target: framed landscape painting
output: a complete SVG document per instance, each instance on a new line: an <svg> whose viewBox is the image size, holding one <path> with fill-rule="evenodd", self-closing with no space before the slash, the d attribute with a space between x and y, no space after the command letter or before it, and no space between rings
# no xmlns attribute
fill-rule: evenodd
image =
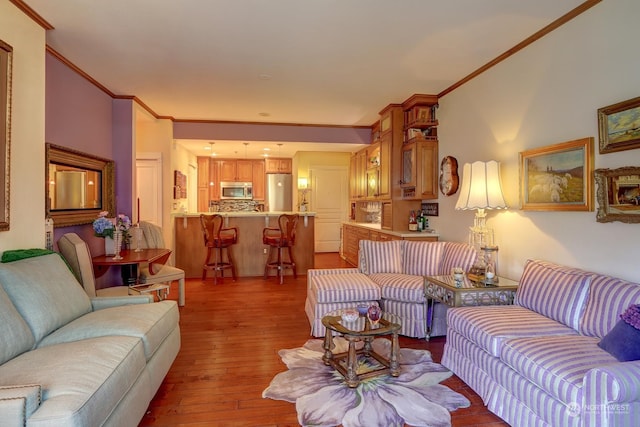
<svg viewBox="0 0 640 427"><path fill-rule="evenodd" d="M598 109L599 141L599 151L601 154L618 151L640 148L640 97L639 97Z"/></svg>
<svg viewBox="0 0 640 427"><path fill-rule="evenodd" d="M521 202L523 210L556 211L593 211L592 183L593 167L593 150L594 138L589 137L525 151L520 153L520 176Z"/></svg>

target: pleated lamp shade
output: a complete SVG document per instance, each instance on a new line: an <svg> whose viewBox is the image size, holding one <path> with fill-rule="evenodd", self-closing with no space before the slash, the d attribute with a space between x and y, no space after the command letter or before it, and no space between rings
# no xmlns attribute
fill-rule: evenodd
<svg viewBox="0 0 640 427"><path fill-rule="evenodd" d="M507 209L501 186L500 173L500 164L496 161L492 160L487 162L477 161L471 164L467 163L463 166L462 182L459 196L455 208L457 210L490 209Z"/></svg>

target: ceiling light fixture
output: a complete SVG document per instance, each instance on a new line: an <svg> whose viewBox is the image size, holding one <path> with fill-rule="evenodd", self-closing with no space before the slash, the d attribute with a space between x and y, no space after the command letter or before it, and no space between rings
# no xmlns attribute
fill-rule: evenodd
<svg viewBox="0 0 640 427"><path fill-rule="evenodd" d="M247 148L249 144L248 142L245 142L243 143L245 147L245 160L247 157Z"/></svg>
<svg viewBox="0 0 640 427"><path fill-rule="evenodd" d="M217 153L213 152L213 146L215 143L213 142L209 142L210 146L208 148L211 152L211 157L213 157L217 155L215 154Z"/></svg>

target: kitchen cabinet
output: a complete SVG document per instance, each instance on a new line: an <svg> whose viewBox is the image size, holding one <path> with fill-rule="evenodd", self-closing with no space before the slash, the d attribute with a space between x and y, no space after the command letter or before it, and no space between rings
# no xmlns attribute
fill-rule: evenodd
<svg viewBox="0 0 640 427"><path fill-rule="evenodd" d="M292 173L292 159L286 158L266 158L265 161L265 173Z"/></svg>
<svg viewBox="0 0 640 427"><path fill-rule="evenodd" d="M198 157L197 160L197 206L199 212L205 212L208 210L209 200L209 157Z"/></svg>
<svg viewBox="0 0 640 427"><path fill-rule="evenodd" d="M426 200L438 198L437 186L438 170L438 145L437 141L429 140L421 140L405 144L402 149L402 199L407 200Z"/></svg>
<svg viewBox="0 0 640 427"><path fill-rule="evenodd" d="M367 187L366 178L367 149L366 148L359 151L352 156L350 164L351 165L350 172L350 198L356 200L366 198Z"/></svg>
<svg viewBox="0 0 640 427"><path fill-rule="evenodd" d="M366 226L343 224L342 237L343 241L342 248L342 257L352 265L357 266L359 258L359 241L364 240L384 241L399 240L426 241L438 241L437 235L416 232L410 233L396 233L388 231L372 229Z"/></svg>
<svg viewBox="0 0 640 427"><path fill-rule="evenodd" d="M265 162L262 160L253 160L252 163L253 190L253 200L265 200Z"/></svg>
<svg viewBox="0 0 640 427"><path fill-rule="evenodd" d="M415 94L402 104L404 119L404 141L401 152L401 176L400 180L401 194L401 200L426 200L438 198L437 184L438 168L438 151L437 128L438 123L435 116L438 103L437 96L431 95Z"/></svg>
<svg viewBox="0 0 640 427"><path fill-rule="evenodd" d="M225 181L252 182L252 173L253 169L251 160L245 159L228 159L226 160L219 160L218 164L220 175L220 180Z"/></svg>

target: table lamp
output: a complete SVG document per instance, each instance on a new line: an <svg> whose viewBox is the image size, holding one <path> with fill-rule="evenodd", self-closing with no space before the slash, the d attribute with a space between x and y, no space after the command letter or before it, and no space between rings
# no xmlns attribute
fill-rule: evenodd
<svg viewBox="0 0 640 427"><path fill-rule="evenodd" d="M507 209L501 187L499 162L492 160L487 162L477 161L471 164L467 163L463 166L462 182L459 197L455 207L456 210L468 210L477 209L473 225L470 229L469 236L469 244L474 247L477 253L476 263L472 268L471 273L483 274L486 267L484 254L487 248L493 248L497 251L494 241L494 234L492 229L486 227L486 216L485 209Z"/></svg>
<svg viewBox="0 0 640 427"><path fill-rule="evenodd" d="M306 211L307 209L306 193L307 193L309 189L308 184L308 178L304 177L300 177L302 178L298 178L298 189L301 191L302 195L302 201L300 204L300 211Z"/></svg>

